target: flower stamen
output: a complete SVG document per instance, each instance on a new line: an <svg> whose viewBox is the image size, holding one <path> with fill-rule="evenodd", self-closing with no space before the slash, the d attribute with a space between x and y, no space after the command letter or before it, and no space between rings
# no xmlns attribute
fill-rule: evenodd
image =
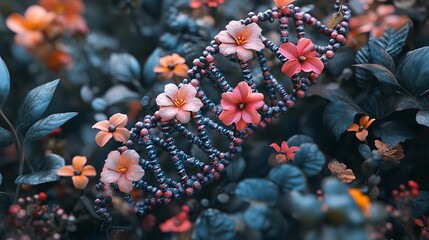
<svg viewBox="0 0 429 240"><path fill-rule="evenodd" d="M186 100L180 99L176 99L178 98L174 99L174 101L173 101L175 106L179 108L183 106L185 103L186 105Z"/></svg>
<svg viewBox="0 0 429 240"><path fill-rule="evenodd" d="M235 38L234 38L238 46L239 45L244 45L246 43L246 39L244 37L240 36Z"/></svg>
<svg viewBox="0 0 429 240"><path fill-rule="evenodd" d="M118 165L116 169L117 172L121 173L125 173L127 169L127 168L120 165Z"/></svg>
<svg viewBox="0 0 429 240"><path fill-rule="evenodd" d="M304 62L306 59L306 57L304 56L299 56L299 60L298 58L299 62Z"/></svg>

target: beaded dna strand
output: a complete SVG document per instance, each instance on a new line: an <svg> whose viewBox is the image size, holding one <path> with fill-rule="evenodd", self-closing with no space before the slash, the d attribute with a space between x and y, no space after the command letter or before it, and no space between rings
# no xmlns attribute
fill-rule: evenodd
<svg viewBox="0 0 429 240"><path fill-rule="evenodd" d="M197 112L192 114L191 121L185 125L174 119L167 121L162 121L158 114L146 116L143 121L137 122L131 130L131 139L117 149L122 153L129 149L133 149L140 154L139 164L145 170L146 174L141 180L133 182L133 187L144 191L146 197L143 201L135 202L128 193L120 192L117 184L111 183L110 187L132 206L137 216L142 216L157 204L167 204L173 200L192 195L197 190L201 190L202 186L219 179L220 175L236 156L240 154L242 144L257 131L265 129L272 120L294 106L297 99L303 98L310 87L317 82L319 75L311 71L304 78L302 73L293 74L290 78L294 89L288 93L286 88L277 81L268 66L265 54L271 52L280 63L285 63L289 60L280 53L280 48L269 39L261 34L260 38L265 48L255 53L262 74L264 89L271 103L265 103L258 111L261 116L260 124L250 124L243 130L239 131L233 126L224 126L218 119L222 111L221 107L207 96L200 81L208 79L221 93L231 92L233 89L220 69L216 66L215 55L219 53L220 40L212 40L201 56L193 61L193 66L188 72L189 78L183 80L183 84L190 84L197 89L196 97L202 101L203 107ZM327 45L314 45L314 49L324 64L334 56L334 52L345 43L349 26L348 22L351 16L349 8L340 0L336 0L334 9L342 19L338 19L337 24L334 28L330 28L307 13L302 12L300 8L291 4L284 8L275 7L256 14L251 12L241 23L247 25L254 23L258 24L279 22L280 42L285 43L289 42L289 19L293 19L298 39L304 38L306 34L304 26L307 25L317 32L330 38ZM111 202L111 197L101 194L105 189L104 183L99 183L96 188L100 192L95 201L95 211L108 223L112 220L108 209ZM249 62L244 62L234 57L230 57L231 62L239 63L242 73L242 78L254 92L258 92ZM183 138L203 151L207 157L204 161L188 154L177 146L177 137ZM175 179L168 177L161 166L160 160L161 150L169 154L169 160L174 167L179 178ZM230 144L228 150L222 151L216 148L209 135L209 131L213 131L227 139ZM188 174L190 168L197 174Z"/></svg>

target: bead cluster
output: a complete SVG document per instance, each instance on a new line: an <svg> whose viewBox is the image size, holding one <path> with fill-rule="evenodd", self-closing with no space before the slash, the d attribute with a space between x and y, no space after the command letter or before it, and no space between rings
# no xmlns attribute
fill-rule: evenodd
<svg viewBox="0 0 429 240"><path fill-rule="evenodd" d="M318 75L312 72L305 77L301 77L296 74L291 77L294 90L290 93L281 85L271 73L265 57L264 49L256 53L258 64L262 72L263 79L270 101L269 105L265 104L259 111L262 117L260 123L256 125L251 124L243 131L227 128L210 119L205 112L210 112L218 117L222 110L216 103L209 99L200 84L201 80L208 79L222 92L232 91L232 88L221 71L215 64L215 56L219 51L220 42L212 40L201 56L193 61L193 66L188 73L189 78L184 80L183 84L192 84L197 90L196 97L200 98L204 105L200 111L192 115L192 121L196 127L196 132L190 130L176 120L162 123L157 113L152 116L146 116L142 122L137 122L131 132L130 140L117 150L123 152L128 149L133 149L139 145L143 146L146 153L146 158L140 157L140 164L146 172L153 172L156 182L156 186L142 180L133 183L135 188L144 190L148 197L143 202L136 202L127 194L121 193L124 200L129 202L138 216L142 216L156 204L167 204L173 199L179 199L185 195L189 196L206 185L216 180L229 164L241 151L242 144L257 131L265 129L273 117L277 118L284 112L293 107L298 98L303 98L311 85L317 83ZM249 13L247 18L240 21L247 25L253 23L261 24L267 21L271 23L278 19L282 44L287 42L289 35L288 29L289 19L292 19L296 29L298 38L305 38L304 24L308 25L320 33L331 37L327 46L316 45L315 49L320 55L321 60L325 63L334 56L334 51L344 44L348 30L348 21L352 14L347 6L341 6L341 0L337 0L335 4L335 11L342 11L343 19L334 29L330 29L307 13L303 13L300 8L290 5L286 8L280 9L276 7L257 14ZM186 153L178 148L173 137L173 133L178 133L202 150L207 156L208 161L204 162ZM160 165L157 149L167 152L179 178L175 180L167 177ZM112 219L108 211L111 199L100 194L95 201L95 208L98 214L108 222ZM215 148L209 137L209 130L215 131L224 136L231 142L228 151L221 151ZM282 64L287 60L280 54L279 47L266 37L261 34L261 38L266 50L270 51ZM249 63L245 62L240 62L243 78L251 88L253 92L257 91ZM198 169L198 173L192 176L188 175L185 169L185 165ZM161 127L162 136L152 133L157 126ZM116 184L111 184L111 188L119 192ZM97 189L102 190L104 186L98 184ZM239 63L239 59L230 59Z"/></svg>

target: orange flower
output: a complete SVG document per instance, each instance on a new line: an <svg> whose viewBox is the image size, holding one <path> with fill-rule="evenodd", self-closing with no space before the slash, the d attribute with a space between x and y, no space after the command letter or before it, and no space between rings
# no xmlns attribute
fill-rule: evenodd
<svg viewBox="0 0 429 240"><path fill-rule="evenodd" d="M392 147L378 140L375 140L375 145L377 149L376 152L380 154L383 160L391 161L396 164L399 164L399 161L404 158L404 155L402 146L398 144Z"/></svg>
<svg viewBox="0 0 429 240"><path fill-rule="evenodd" d="M163 80L167 80L172 79L174 75L181 77L187 77L187 72L189 69L187 65L184 63L186 62L184 58L179 55L175 53L174 54L165 56L161 58L160 57L159 63L160 64L153 69L154 72L159 74L159 79Z"/></svg>
<svg viewBox="0 0 429 240"><path fill-rule="evenodd" d="M119 142L123 142L127 141L130 137L130 131L125 127L127 123L128 119L127 115L119 113L116 113L107 120L99 121L91 127L93 128L101 130L96 136L96 142L98 146L103 147L112 137Z"/></svg>
<svg viewBox="0 0 429 240"><path fill-rule="evenodd" d="M67 67L71 66L72 60L71 56L66 52L59 50L55 50L47 54L46 58L44 60L45 63L48 68L54 71L58 71L63 67Z"/></svg>
<svg viewBox="0 0 429 240"><path fill-rule="evenodd" d="M28 8L23 16L17 13L13 13L6 19L6 24L9 29L17 34L15 37L15 42L20 45L30 48L34 46L43 41L43 34L42 32L53 20L56 14L48 12L43 8L37 5L33 5Z"/></svg>
<svg viewBox="0 0 429 240"><path fill-rule="evenodd" d="M276 161L277 159L278 163L282 163L286 162L291 161L295 158L295 152L300 150L300 148L296 146L289 147L286 141L283 141L281 144L281 148L278 144L274 143L273 143L269 146L272 147L279 153L276 156Z"/></svg>
<svg viewBox="0 0 429 240"><path fill-rule="evenodd" d="M274 0L275 3L277 7L281 9L286 7L290 4L296 0Z"/></svg>
<svg viewBox="0 0 429 240"><path fill-rule="evenodd" d="M359 125L355 123L354 123L346 130L348 131L352 131L356 132L356 137L361 141L365 141L366 138L368 134L367 128L375 121L375 118L371 118L367 115L365 115L361 117L359 121Z"/></svg>
<svg viewBox="0 0 429 240"><path fill-rule="evenodd" d="M362 194L360 190L355 188L352 188L348 190L351 197L352 197L358 206L359 207L360 207L365 215L368 216L370 212L371 202L368 196L363 194Z"/></svg>
<svg viewBox="0 0 429 240"><path fill-rule="evenodd" d="M88 32L88 28L85 21L81 15L84 10L84 5L81 0L39 0L39 4L44 8L49 11L57 13L57 19L67 28L75 32L86 33Z"/></svg>
<svg viewBox="0 0 429 240"><path fill-rule="evenodd" d="M332 174L334 175L340 180L345 183L349 183L356 179L356 178L352 170L351 169L347 169L347 166L344 164L337 161L331 161L330 163L329 161L328 167Z"/></svg>
<svg viewBox="0 0 429 240"><path fill-rule="evenodd" d="M73 185L74 183L75 188L83 190L87 185L89 181L88 177L86 176L96 176L96 171L94 167L90 165L84 166L87 162L87 158L84 156L75 156L72 161L73 165L68 165L63 167L58 170L57 175L59 176L63 176L72 177Z"/></svg>

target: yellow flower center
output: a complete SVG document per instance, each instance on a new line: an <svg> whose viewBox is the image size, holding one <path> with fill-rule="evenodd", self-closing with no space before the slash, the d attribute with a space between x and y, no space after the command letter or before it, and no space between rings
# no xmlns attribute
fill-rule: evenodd
<svg viewBox="0 0 429 240"><path fill-rule="evenodd" d="M240 36L238 37L236 37L235 40L238 46L239 45L244 45L246 43L246 39L244 37Z"/></svg>
<svg viewBox="0 0 429 240"><path fill-rule="evenodd" d="M64 7L60 6L59 6L55 8L55 12L60 15L62 15L64 12Z"/></svg>
<svg viewBox="0 0 429 240"><path fill-rule="evenodd" d="M304 56L299 56L299 60L298 58L299 62L304 62L306 59L306 57Z"/></svg>
<svg viewBox="0 0 429 240"><path fill-rule="evenodd" d="M174 99L174 101L173 101L175 106L179 108L185 104L186 104L186 100L180 99L176 99L178 98Z"/></svg>
<svg viewBox="0 0 429 240"><path fill-rule="evenodd" d="M122 173L126 172L127 168L120 165L119 165L116 170L117 172Z"/></svg>

